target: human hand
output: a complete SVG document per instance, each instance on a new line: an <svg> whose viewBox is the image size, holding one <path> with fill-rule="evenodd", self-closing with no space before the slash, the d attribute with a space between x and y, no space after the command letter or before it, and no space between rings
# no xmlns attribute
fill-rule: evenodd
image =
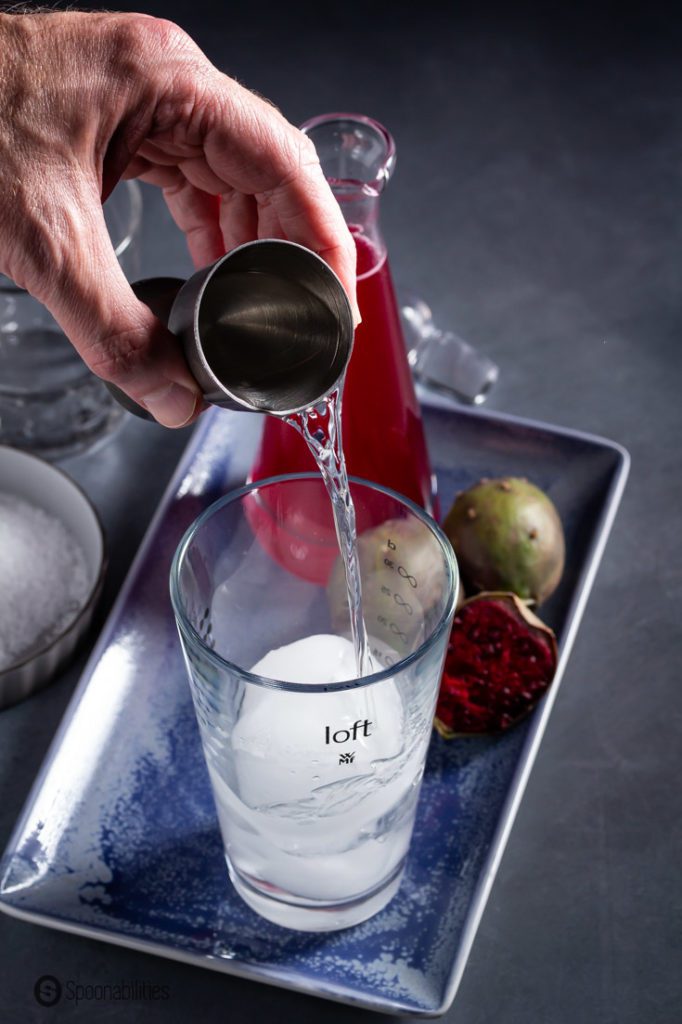
<svg viewBox="0 0 682 1024"><path fill-rule="evenodd" d="M202 409L201 396L176 339L135 297L114 254L102 212L102 203L121 177L137 177L160 186L176 223L184 231L195 266L204 266L238 244L260 237L281 237L309 247L327 260L344 284L359 321L355 296L355 248L338 206L322 174L312 143L272 106L217 70L183 31L171 23L139 14L62 13L0 14L0 270L45 304L93 372L120 387L165 426L180 426L192 421Z"/></svg>

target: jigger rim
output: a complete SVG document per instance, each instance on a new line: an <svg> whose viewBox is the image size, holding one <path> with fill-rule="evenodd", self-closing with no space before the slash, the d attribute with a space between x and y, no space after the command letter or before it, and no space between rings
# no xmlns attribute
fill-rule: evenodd
<svg viewBox="0 0 682 1024"><path fill-rule="evenodd" d="M352 311L349 298L340 279L331 266L315 251L299 243L279 238L265 238L248 241L237 246L198 273L204 275L196 293L192 317L192 349L194 358L198 360L205 374L217 393L224 395L228 407L285 418L304 411L317 405L330 395L339 384L347 367L354 345L354 331ZM340 371L326 382L323 390L307 396L305 400L290 407L274 409L266 403L257 403L247 400L224 383L213 370L206 356L201 338L200 320L204 298L215 277L220 274L224 267L246 251L281 248L285 250L295 249L317 265L322 273L334 286L334 294L343 315L339 317L339 331L335 352L335 362L342 347L347 347L347 356L343 359ZM190 278L185 287L190 286L194 279Z"/></svg>

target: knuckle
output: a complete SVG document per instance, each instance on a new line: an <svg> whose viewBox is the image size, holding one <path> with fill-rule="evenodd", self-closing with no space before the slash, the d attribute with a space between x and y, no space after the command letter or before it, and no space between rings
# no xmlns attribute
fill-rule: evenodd
<svg viewBox="0 0 682 1024"><path fill-rule="evenodd" d="M179 35L183 31L171 22L144 14L133 13L114 15L108 25L110 38L114 49L119 53L145 57L155 50L164 50L168 48L175 29Z"/></svg>
<svg viewBox="0 0 682 1024"><path fill-rule="evenodd" d="M114 65L125 64L143 58L149 46L151 29L154 19L138 14L123 15L112 15L105 24L105 34L109 60Z"/></svg>
<svg viewBox="0 0 682 1024"><path fill-rule="evenodd" d="M154 110L153 129L160 132L172 130L179 125L200 137L202 125L207 115L207 105L205 98L216 75L215 69L188 34L178 25L167 19L135 14L122 16L114 61L117 72L126 85L133 80L138 91L146 93Z"/></svg>
<svg viewBox="0 0 682 1024"><path fill-rule="evenodd" d="M198 48L191 38L180 26L168 19L162 18L147 19L153 24L151 30L154 34L154 38L159 48L166 52L189 52L193 54L198 53Z"/></svg>
<svg viewBox="0 0 682 1024"><path fill-rule="evenodd" d="M149 64L160 59L163 63L170 62L175 63L185 61L193 63L203 55L191 37L178 25L170 20L146 15L135 14L128 16L131 20L131 29L133 40Z"/></svg>
<svg viewBox="0 0 682 1024"><path fill-rule="evenodd" d="M134 13L113 15L107 25L107 45L109 65L113 72L124 79L145 83L150 75L153 80L158 79L171 69L174 75L177 65L196 57L200 52L187 33L172 21L143 14Z"/></svg>
<svg viewBox="0 0 682 1024"><path fill-rule="evenodd" d="M314 167L319 165L319 157L315 146L310 137L299 131L299 158L301 166L312 166Z"/></svg>
<svg viewBox="0 0 682 1024"><path fill-rule="evenodd" d="M319 168L319 159L312 141L296 128L284 134L281 144L275 148L272 165L275 180L266 193L268 197L295 184L308 175L311 169Z"/></svg>

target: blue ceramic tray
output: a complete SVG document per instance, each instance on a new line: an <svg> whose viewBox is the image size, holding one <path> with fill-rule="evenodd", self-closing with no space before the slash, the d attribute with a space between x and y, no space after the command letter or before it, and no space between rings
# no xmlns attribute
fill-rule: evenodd
<svg viewBox="0 0 682 1024"><path fill-rule="evenodd" d="M591 436L484 412L430 409L424 413L432 459L438 473L442 507L447 510L455 492L483 476L526 475L549 492L558 506L567 534L567 569L559 590L543 608L543 616L557 630L562 658L553 688L530 717L503 737L445 742L434 732L406 874L398 895L384 911L365 924L337 933L309 935L284 929L258 918L237 896L228 880L217 823L168 595L168 573L173 552L186 527L205 506L240 481L252 451L251 418L214 410L204 416L186 450L79 684L0 865L0 908L24 919L222 971L385 1012L432 1016L443 1013L452 1002L564 668L625 482L629 457L619 446Z"/></svg>

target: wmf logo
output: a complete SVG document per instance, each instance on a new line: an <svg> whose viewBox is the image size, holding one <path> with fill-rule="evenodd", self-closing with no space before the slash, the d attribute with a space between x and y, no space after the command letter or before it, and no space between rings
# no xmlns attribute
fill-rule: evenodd
<svg viewBox="0 0 682 1024"><path fill-rule="evenodd" d="M36 980L34 987L34 994L36 1002L40 1005L46 1007L50 1007L54 1006L60 1001L62 994L62 987L60 981L55 977L51 975L43 975Z"/></svg>
<svg viewBox="0 0 682 1024"><path fill-rule="evenodd" d="M373 724L370 720L366 719L364 721L358 720L349 728L336 729L333 733L330 726L325 726L325 744L345 744L352 740L355 741L361 736L368 737L372 735L369 730ZM344 765L354 764L355 756L355 751L348 751L339 753L338 765Z"/></svg>

